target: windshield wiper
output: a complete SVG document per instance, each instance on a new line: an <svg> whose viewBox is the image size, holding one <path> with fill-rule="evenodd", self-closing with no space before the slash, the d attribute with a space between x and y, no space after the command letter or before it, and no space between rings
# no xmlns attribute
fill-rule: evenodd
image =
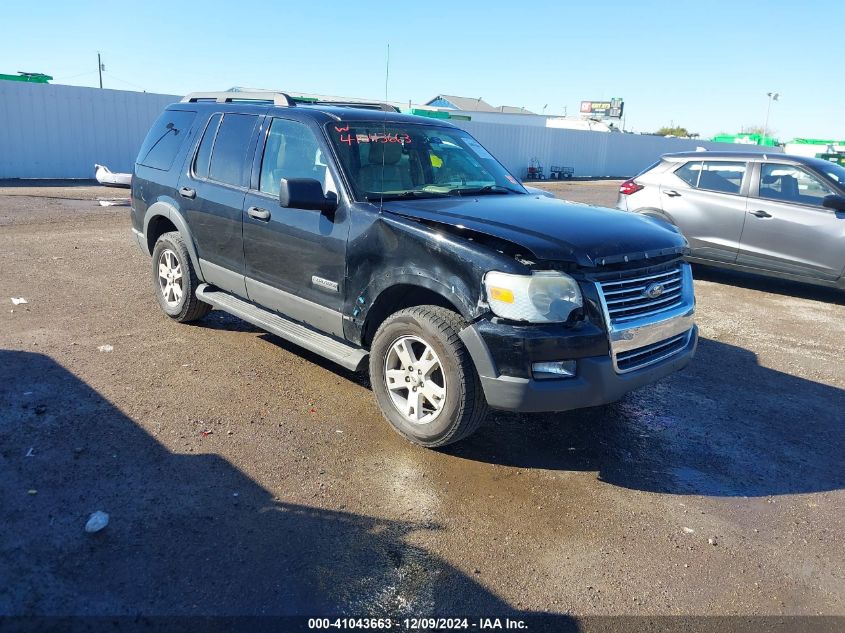
<svg viewBox="0 0 845 633"><path fill-rule="evenodd" d="M506 194L510 193L523 194L524 192L500 185L487 185L482 187L472 188L456 188L449 191L449 195L474 195L497 194Z"/></svg>
<svg viewBox="0 0 845 633"><path fill-rule="evenodd" d="M411 198L424 198L443 197L450 194L443 192L437 192L413 190L409 190L401 193L379 194L370 194L365 196L365 200L369 202L384 200L391 200Z"/></svg>

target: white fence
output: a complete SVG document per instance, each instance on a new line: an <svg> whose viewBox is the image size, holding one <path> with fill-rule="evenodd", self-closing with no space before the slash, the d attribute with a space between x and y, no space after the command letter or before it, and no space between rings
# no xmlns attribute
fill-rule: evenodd
<svg viewBox="0 0 845 633"><path fill-rule="evenodd" d="M179 96L69 86L0 81L0 178L92 178L95 163L106 164L112 171L129 172L139 148L151 124L167 104L178 101ZM548 172L550 165L573 166L576 176L632 176L653 162L663 153L692 150L699 146L711 149L736 149L776 152L780 149L744 145L740 147L701 141L612 133L557 129L526 125L454 121L456 125L469 131L518 177L524 177L531 158L537 158Z"/></svg>
<svg viewBox="0 0 845 633"><path fill-rule="evenodd" d="M177 96L93 88L0 81L0 178L93 178L95 163L105 164L113 171L131 172L136 155L150 126L167 104L180 100Z"/></svg>
<svg viewBox="0 0 845 633"><path fill-rule="evenodd" d="M701 146L709 150L735 150L780 153L780 148L745 145L740 146L699 140L667 138L654 136L546 128L532 126L483 123L468 121L453 121L454 124L468 131L475 137L514 174L520 178L524 178L530 161L535 158L539 160L548 176L550 165L574 167L576 177L630 177L643 170L665 153L691 151Z"/></svg>

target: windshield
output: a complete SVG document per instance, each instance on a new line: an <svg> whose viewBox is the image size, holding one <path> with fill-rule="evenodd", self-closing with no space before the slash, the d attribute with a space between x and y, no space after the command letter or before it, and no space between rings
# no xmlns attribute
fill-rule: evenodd
<svg viewBox="0 0 845 633"><path fill-rule="evenodd" d="M373 201L383 199L412 198L488 194L527 193L518 181L472 137L464 131L431 125L385 123L376 121L349 122L327 124L328 135L337 152L357 199Z"/></svg>
<svg viewBox="0 0 845 633"><path fill-rule="evenodd" d="M845 168L838 164L832 162L820 160L817 164L817 168L833 180L841 185L845 186Z"/></svg>

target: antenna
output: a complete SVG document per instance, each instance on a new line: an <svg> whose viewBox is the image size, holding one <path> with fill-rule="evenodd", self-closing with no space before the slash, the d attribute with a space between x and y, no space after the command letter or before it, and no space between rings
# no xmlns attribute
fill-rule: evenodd
<svg viewBox="0 0 845 633"><path fill-rule="evenodd" d="M389 100L388 99L388 84L389 76L390 54L390 46L388 42L387 46L386 63L385 91L385 101Z"/></svg>
<svg viewBox="0 0 845 633"><path fill-rule="evenodd" d="M384 185L385 159L385 152L383 148L382 153L381 184L380 189L380 197L379 212L381 213L383 206ZM390 46L387 42L386 61L385 90L385 102L388 98L389 66L390 62ZM384 139L385 141L387 136L386 129L386 119L387 113L386 110L383 114L383 131Z"/></svg>

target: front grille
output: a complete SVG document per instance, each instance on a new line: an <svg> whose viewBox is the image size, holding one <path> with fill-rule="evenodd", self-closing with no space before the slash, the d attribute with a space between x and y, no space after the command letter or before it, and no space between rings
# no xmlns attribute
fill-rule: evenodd
<svg viewBox="0 0 845 633"><path fill-rule="evenodd" d="M688 341L689 331L656 343L616 354L616 366L619 372L631 371L660 361L684 349Z"/></svg>
<svg viewBox="0 0 845 633"><path fill-rule="evenodd" d="M676 307L683 303L683 277L680 265L676 265L672 268L658 273L642 274L633 273L633 277L599 282L608 312L612 324L622 323L662 312ZM653 284L661 284L664 291L657 297L649 297L645 291Z"/></svg>

